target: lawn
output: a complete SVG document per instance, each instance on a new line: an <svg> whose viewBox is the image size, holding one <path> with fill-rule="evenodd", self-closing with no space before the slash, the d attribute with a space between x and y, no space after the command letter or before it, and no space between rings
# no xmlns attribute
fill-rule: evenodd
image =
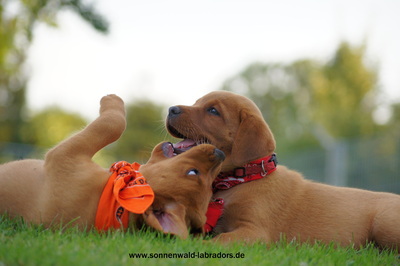
<svg viewBox="0 0 400 266"><path fill-rule="evenodd" d="M122 233L117 231L101 234L94 231L80 232L76 229L58 230L50 230L37 226L29 227L21 221L13 221L5 217L0 217L0 266L5 265L125 265L141 264L146 265L181 265L185 264L198 265L334 265L400 265L400 259L396 253L387 251L380 251L372 246L368 246L359 250L348 248L338 248L333 245L284 243L280 242L268 248L262 244L257 244L249 246L238 244L223 246L201 238L182 240L148 231Z"/></svg>

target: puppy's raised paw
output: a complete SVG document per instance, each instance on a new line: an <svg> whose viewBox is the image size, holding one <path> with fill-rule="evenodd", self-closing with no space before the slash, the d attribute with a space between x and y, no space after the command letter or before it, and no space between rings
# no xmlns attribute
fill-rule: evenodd
<svg viewBox="0 0 400 266"><path fill-rule="evenodd" d="M118 109L123 111L124 113L124 103L122 99L118 96L114 94L110 94L103 97L102 98L100 102L101 107L100 108L100 114L105 111L109 110L110 109Z"/></svg>

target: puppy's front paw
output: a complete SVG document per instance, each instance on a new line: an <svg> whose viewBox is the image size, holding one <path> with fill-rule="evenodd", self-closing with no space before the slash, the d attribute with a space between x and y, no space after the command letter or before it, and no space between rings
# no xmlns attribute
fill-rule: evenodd
<svg viewBox="0 0 400 266"><path fill-rule="evenodd" d="M109 95L102 97L101 101L100 102L101 107L100 108L100 113L101 113L109 109L124 109L124 103L122 99L118 96L114 94L109 94Z"/></svg>

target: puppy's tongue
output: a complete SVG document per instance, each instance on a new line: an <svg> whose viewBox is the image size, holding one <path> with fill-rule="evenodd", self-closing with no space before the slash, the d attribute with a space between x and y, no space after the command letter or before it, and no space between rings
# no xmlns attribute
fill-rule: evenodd
<svg viewBox="0 0 400 266"><path fill-rule="evenodd" d="M184 139L184 140L175 144L173 144L174 149L174 153L179 154L197 145L195 141L191 139Z"/></svg>

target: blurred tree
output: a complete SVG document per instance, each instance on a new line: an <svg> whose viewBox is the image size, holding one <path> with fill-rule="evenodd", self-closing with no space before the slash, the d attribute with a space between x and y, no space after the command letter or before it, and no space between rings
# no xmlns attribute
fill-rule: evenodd
<svg viewBox="0 0 400 266"><path fill-rule="evenodd" d="M249 66L245 70L224 83L223 89L243 94L253 99L260 108L266 120L269 124L279 144L277 149L287 149L294 150L305 146L310 147L319 145L321 136L330 138L343 139L372 135L378 128L372 117L373 112L378 104L375 97L378 92L377 77L376 70L365 64L365 50L364 46L354 48L345 42L340 44L331 60L325 64L310 60L300 60L288 65L280 64L266 64L256 63Z"/></svg>
<svg viewBox="0 0 400 266"><path fill-rule="evenodd" d="M167 134L164 128L164 122L163 111L167 108L149 101L139 101L126 105L127 117L127 127L124 133L118 141L110 145L103 154L107 153L112 158L115 160L123 160L131 162L135 161L141 163L145 163L149 157L154 146L165 139Z"/></svg>
<svg viewBox="0 0 400 266"><path fill-rule="evenodd" d="M377 70L365 64L365 46L352 48L348 43L341 43L331 61L324 65L320 71L314 73L309 82L311 89L312 98L310 107L313 120L324 127L334 138L341 138L348 139L356 137L361 137L370 136L377 132L378 126L373 119L373 112L378 107L377 96L379 90L377 82Z"/></svg>
<svg viewBox="0 0 400 266"><path fill-rule="evenodd" d="M83 128L87 123L80 115L66 112L56 107L50 107L46 109L28 118L30 119L23 124L20 133L21 143L1 142L0 140L0 163L6 162L12 160L30 158L41 158L47 150L71 135L73 133Z"/></svg>
<svg viewBox="0 0 400 266"><path fill-rule="evenodd" d="M57 107L50 107L34 115L25 125L21 135L23 142L39 147L50 148L57 144L68 137L73 133L83 128L88 123L79 114L69 113L64 111Z"/></svg>
<svg viewBox="0 0 400 266"><path fill-rule="evenodd" d="M278 146L278 150L284 150L289 147L292 149L298 149L305 146L309 147L318 145L317 141L311 133L309 126L311 122L308 108L311 97L309 88L306 83L313 68L318 66L314 66L314 62L305 60L294 63L290 65L276 64L269 64L255 63L246 68L243 72L227 80L223 85L223 89L235 92L249 97L257 104L275 136Z"/></svg>
<svg viewBox="0 0 400 266"><path fill-rule="evenodd" d="M77 14L91 25L95 30L106 33L108 29L108 23L96 12L91 4L88 4L81 0L0 0L0 142L21 142L21 129L24 122L25 108L25 94L27 78L24 69L24 64L26 56L26 52L33 38L34 33L33 29L37 23L42 22L52 26L57 26L56 19L58 13L63 10L70 10Z"/></svg>

